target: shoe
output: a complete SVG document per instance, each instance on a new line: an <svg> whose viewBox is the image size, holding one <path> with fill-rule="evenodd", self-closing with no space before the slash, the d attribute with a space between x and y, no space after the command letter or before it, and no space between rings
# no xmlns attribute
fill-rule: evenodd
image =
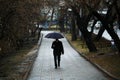
<svg viewBox="0 0 120 80"><path fill-rule="evenodd" d="M58 67L60 67L60 64L58 64Z"/></svg>
<svg viewBox="0 0 120 80"><path fill-rule="evenodd" d="M57 67L54 68L57 69Z"/></svg>

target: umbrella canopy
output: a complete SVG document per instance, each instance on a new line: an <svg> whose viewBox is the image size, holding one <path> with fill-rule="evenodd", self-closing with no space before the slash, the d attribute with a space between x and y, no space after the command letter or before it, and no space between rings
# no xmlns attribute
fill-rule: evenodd
<svg viewBox="0 0 120 80"><path fill-rule="evenodd" d="M45 37L45 38L58 39L64 38L63 35L57 32L51 32L53 33L48 33Z"/></svg>

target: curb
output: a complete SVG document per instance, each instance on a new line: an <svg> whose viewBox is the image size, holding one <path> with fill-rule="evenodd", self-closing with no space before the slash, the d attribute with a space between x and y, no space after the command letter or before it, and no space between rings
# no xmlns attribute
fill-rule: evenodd
<svg viewBox="0 0 120 80"><path fill-rule="evenodd" d="M41 34L41 36L39 40L37 45L38 45L37 49L38 49L36 53L37 53L35 56L34 60L32 61L27 70L25 73L24 77L23 75L23 80L27 80L32 68L37 56L40 45L41 45L43 34Z"/></svg>
<svg viewBox="0 0 120 80"><path fill-rule="evenodd" d="M66 39L73 49L77 51L80 55L81 56L88 61L94 66L105 74L111 78L115 80L120 80L120 79L111 74L101 67L97 64L96 64L89 60L86 56L82 54L78 51L75 49L76 48L72 46L72 45L67 38Z"/></svg>

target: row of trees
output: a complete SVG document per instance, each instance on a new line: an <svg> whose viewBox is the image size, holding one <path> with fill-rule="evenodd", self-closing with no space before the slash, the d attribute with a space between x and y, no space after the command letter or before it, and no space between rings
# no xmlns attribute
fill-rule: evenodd
<svg viewBox="0 0 120 80"><path fill-rule="evenodd" d="M107 31L110 35L114 41L119 52L120 52L120 41L117 34L115 32L113 28L114 22L118 22L119 25L120 23L120 4L119 6L120 0L51 0L8 0L0 0L0 54L12 51L21 46L22 46L23 42L23 40L29 38L30 33L29 35L30 29L33 34L39 27L38 25L41 24L45 23L48 18L52 21L56 15L58 19L61 31L65 31L65 29L64 24L70 22L72 26L70 27L72 31L72 39L75 40L77 39L76 34L77 31L80 31L81 32L84 39L89 50L90 51L92 52L97 51L96 47L92 39L92 34L94 30L94 26L97 21L99 21L103 24L102 25L96 38L96 40L99 40L101 37L104 31L107 30ZM88 31L88 27L89 23L92 19L93 23L91 27L91 31ZM105 14L104 15L99 13L98 11L104 11L102 10L106 10L107 13ZM37 29L35 26L34 28L34 23L37 24ZM71 11L68 11L68 9L71 9Z"/></svg>
<svg viewBox="0 0 120 80"><path fill-rule="evenodd" d="M43 4L42 3L41 4L42 0L0 0L0 55L5 55L5 53L13 52L14 51L19 48L23 46L24 40L29 38L31 34L35 32L36 28L34 23L37 23L42 21L42 16L40 15L41 9L40 9Z"/></svg>
<svg viewBox="0 0 120 80"><path fill-rule="evenodd" d="M117 22L118 24L116 25L120 26L120 4L119 6L120 0L63 0L65 1L65 5L63 6L65 11L64 13L68 14L68 9L71 9L71 14L72 12L71 19L72 27L71 25L72 35L72 39L75 40L76 40L76 35L75 37L76 33L75 34L76 30L76 25L78 29L81 32L84 39L89 50L89 51L93 52L98 50L97 49L96 46L95 46L92 38L92 34L95 28L94 27L97 21L100 21L102 25L100 28L100 29L97 35L96 40L99 41L102 36L103 32L106 30L114 41L117 48L120 53L120 40L118 36L115 32L113 28L114 27L114 23ZM90 21L93 21L93 23L91 27L91 31L88 30L89 25L88 27ZM106 11L106 14L100 14L102 13L99 13L103 11ZM64 17L66 16L64 15L63 15Z"/></svg>

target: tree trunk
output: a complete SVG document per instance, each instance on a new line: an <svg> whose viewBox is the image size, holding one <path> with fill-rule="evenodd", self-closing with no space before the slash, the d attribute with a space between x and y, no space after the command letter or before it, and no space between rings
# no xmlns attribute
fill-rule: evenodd
<svg viewBox="0 0 120 80"><path fill-rule="evenodd" d="M64 19L60 19L59 24L60 28L60 32L65 32L64 23Z"/></svg>
<svg viewBox="0 0 120 80"><path fill-rule="evenodd" d="M113 39L118 50L120 53L120 41L118 36L114 31L113 29L109 28L108 23L105 19L104 21L101 16L96 12L94 12L94 15L102 22L103 26L107 31L108 33L112 38Z"/></svg>
<svg viewBox="0 0 120 80"><path fill-rule="evenodd" d="M90 52L94 52L97 51L97 50L93 42L89 32L85 29L81 29L80 26L79 20L77 23L78 27L80 30L82 34L82 36L83 36L87 46Z"/></svg>
<svg viewBox="0 0 120 80"><path fill-rule="evenodd" d="M97 42L102 36L102 35L105 30L105 28L103 27L101 27L99 33L98 31L98 35L96 37Z"/></svg>
<svg viewBox="0 0 120 80"><path fill-rule="evenodd" d="M76 30L75 24L75 20L74 15L72 15L72 19L71 23L72 27L71 25L72 38L71 40L74 41L77 39Z"/></svg>
<svg viewBox="0 0 120 80"><path fill-rule="evenodd" d="M90 33L87 29L87 25L89 20L87 19L90 18L89 16L85 19L81 19L79 13L78 14L77 9L76 11L74 7L73 9L72 9L74 13L76 16L77 25L79 30L81 31L82 35L83 36L87 46L90 52L96 52L97 50L94 44L90 35Z"/></svg>

